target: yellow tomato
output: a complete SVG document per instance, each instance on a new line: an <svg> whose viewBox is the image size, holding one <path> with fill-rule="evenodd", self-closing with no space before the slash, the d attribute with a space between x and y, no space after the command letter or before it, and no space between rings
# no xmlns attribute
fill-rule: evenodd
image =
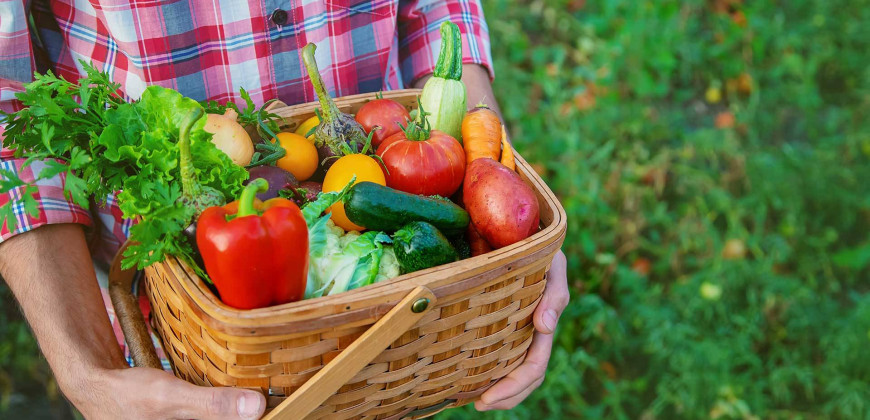
<svg viewBox="0 0 870 420"><path fill-rule="evenodd" d="M301 136L305 136L313 128L317 126L320 122L319 118L315 115L304 121L295 131L295 133ZM307 137L309 140L313 140L313 134Z"/></svg>
<svg viewBox="0 0 870 420"><path fill-rule="evenodd" d="M311 141L300 135L286 132L277 133L277 139L281 147L285 149L286 153L284 157L276 161L276 166L287 171L292 173L300 182L306 180L312 176L318 167L318 153L316 148Z"/></svg>
<svg viewBox="0 0 870 420"><path fill-rule="evenodd" d="M379 163L369 156L358 154L353 154L339 158L326 173L323 183L323 192L330 192L339 191L345 187L355 175L356 177L354 184L364 181L374 182L380 185L386 185L386 179ZM332 213L331 218L335 224L348 231L352 230L361 231L366 228L355 224L348 219L346 215L343 202L337 202L327 210Z"/></svg>

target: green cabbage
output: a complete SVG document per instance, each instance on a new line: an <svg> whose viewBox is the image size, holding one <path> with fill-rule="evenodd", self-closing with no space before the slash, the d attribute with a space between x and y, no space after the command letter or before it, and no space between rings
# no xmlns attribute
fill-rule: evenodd
<svg viewBox="0 0 870 420"><path fill-rule="evenodd" d="M399 265L392 247L392 239L383 232L372 231L361 233L353 231L346 233L330 220L330 214L320 215L324 210L342 198L349 187L340 192L322 193L315 202L310 203L302 209L308 226L309 240L309 268L305 299L335 294L361 287L394 277L399 276Z"/></svg>

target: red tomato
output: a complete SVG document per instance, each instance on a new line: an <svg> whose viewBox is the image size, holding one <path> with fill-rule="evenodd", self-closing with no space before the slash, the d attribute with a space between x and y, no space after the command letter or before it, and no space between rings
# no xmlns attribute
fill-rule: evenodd
<svg viewBox="0 0 870 420"><path fill-rule="evenodd" d="M355 117L356 121L361 125L367 134L370 133L375 126L381 126L380 130L375 131L372 137L372 147L377 148L385 139L401 130L399 124L406 125L410 117L409 113L402 105L395 101L388 99L376 99L363 105L357 113Z"/></svg>
<svg viewBox="0 0 870 420"><path fill-rule="evenodd" d="M428 195L437 195L448 197L455 193L462 184L465 173L466 160L463 148L455 138L441 131L432 130L427 140L409 140L402 130L385 139L376 152L381 157L388 172L386 176L387 186L413 194Z"/></svg>

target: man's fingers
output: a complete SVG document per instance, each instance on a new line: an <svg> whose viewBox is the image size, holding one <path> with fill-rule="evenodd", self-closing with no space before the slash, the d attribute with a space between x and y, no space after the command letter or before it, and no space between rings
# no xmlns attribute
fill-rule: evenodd
<svg viewBox="0 0 870 420"><path fill-rule="evenodd" d="M516 397L521 396L516 402L520 402L543 382L552 347L553 335L536 332L525 359L521 365L505 377L500 380L491 388L482 394L480 400L476 404L476 409L492 409L504 401L512 400Z"/></svg>
<svg viewBox="0 0 870 420"><path fill-rule="evenodd" d="M260 418L265 410L265 399L261 394L254 391L233 388L213 387L199 387L171 377L172 382L163 386L168 387L161 393L166 402L167 416L182 419L192 418L204 420L250 420Z"/></svg>
<svg viewBox="0 0 870 420"><path fill-rule="evenodd" d="M548 282L541 301L535 311L534 320L536 331L524 362L512 372L500 380L491 388L481 395L481 399L475 403L476 410L483 411L494 409L511 409L522 401L543 382L552 348L554 330L559 317L569 301L569 293L567 283L567 266L565 256L560 250L554 257L548 276Z"/></svg>
<svg viewBox="0 0 870 420"><path fill-rule="evenodd" d="M527 398L528 396L542 384L544 378L540 378L519 394L516 395L507 399L496 402L491 405L488 405L481 400L475 401L475 409L479 411L500 410L509 410L514 408Z"/></svg>
<svg viewBox="0 0 870 420"><path fill-rule="evenodd" d="M541 301L534 313L534 320L535 328L540 332L547 334L552 334L555 330L559 318L562 312L569 302L570 296L567 281L567 262L564 252L560 251L554 256L548 276L547 284Z"/></svg>

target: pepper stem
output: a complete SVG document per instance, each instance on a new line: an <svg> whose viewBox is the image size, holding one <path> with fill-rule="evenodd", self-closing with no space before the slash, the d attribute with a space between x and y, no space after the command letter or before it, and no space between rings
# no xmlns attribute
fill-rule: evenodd
<svg viewBox="0 0 870 420"><path fill-rule="evenodd" d="M245 186L240 196L238 211L235 217L243 217L251 215L257 215L258 213L254 206L254 201L257 193L264 192L268 190L268 182L262 178L257 178Z"/></svg>
<svg viewBox="0 0 870 420"><path fill-rule="evenodd" d="M440 27L441 41L441 46L438 58L434 72L434 77L455 80L461 80L462 74L462 48L461 33L457 25L449 21L444 21Z"/></svg>
<svg viewBox="0 0 870 420"><path fill-rule="evenodd" d="M316 45L313 43L308 43L302 50L302 58L310 79L321 105L321 110L324 116L320 118L321 122L326 121L335 121L338 117L339 111L332 99L328 94L318 69L315 57Z"/></svg>
<svg viewBox="0 0 870 420"><path fill-rule="evenodd" d="M189 112L185 119L181 123L179 134L179 150L180 170L182 181L182 193L184 197L193 200L201 194L201 186L196 180L194 174L194 168L190 148L190 131L195 123L203 116L204 112L202 108L196 108Z"/></svg>

